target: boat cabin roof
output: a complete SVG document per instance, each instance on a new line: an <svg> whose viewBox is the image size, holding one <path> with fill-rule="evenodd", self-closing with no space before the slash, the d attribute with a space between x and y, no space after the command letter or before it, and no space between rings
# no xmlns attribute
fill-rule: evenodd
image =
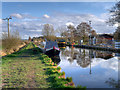
<svg viewBox="0 0 120 90"><path fill-rule="evenodd" d="M54 46L58 48L58 45L56 41L47 41L45 47L45 48L49 49L47 48L52 48Z"/></svg>

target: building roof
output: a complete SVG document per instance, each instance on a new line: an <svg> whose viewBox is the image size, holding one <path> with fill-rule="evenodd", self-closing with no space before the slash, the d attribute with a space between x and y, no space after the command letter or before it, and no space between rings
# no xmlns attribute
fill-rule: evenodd
<svg viewBox="0 0 120 90"><path fill-rule="evenodd" d="M107 38L113 38L113 35L107 34L101 34L97 36Z"/></svg>

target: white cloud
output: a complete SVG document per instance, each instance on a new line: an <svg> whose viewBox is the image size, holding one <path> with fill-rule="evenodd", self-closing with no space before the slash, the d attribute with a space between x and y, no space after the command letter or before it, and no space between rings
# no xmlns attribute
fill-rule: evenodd
<svg viewBox="0 0 120 90"><path fill-rule="evenodd" d="M25 34L28 34L30 36L34 34L35 35L41 35L41 31L43 27L44 24L49 23L47 24L51 24L53 25L55 29L61 26L67 27L65 26L70 24L75 26L75 27L82 22L85 22L90 23L87 21L91 20L92 21L92 25L91 23L93 29L96 30L97 33L113 33L115 31L116 27L117 26L111 27L113 26L108 26L105 21L107 17L107 15L108 14L104 13L100 15L102 16L98 17L92 14L74 14L58 13L52 14L52 16L51 17L46 14L43 16L46 18L40 17L34 17L28 14L19 14L15 13L17 14L12 14L14 17L19 18L21 18L15 22L10 22L10 31L14 30L18 30L19 31L21 36L24 37ZM2 29L5 33L7 30L7 24L6 22L2 22L2 20L0 20L3 24L3 29ZM50 19L45 19L48 18ZM27 20L30 19L32 20ZM27 18L29 19L26 19ZM36 18L38 19L35 19Z"/></svg>
<svg viewBox="0 0 120 90"><path fill-rule="evenodd" d="M110 13L102 13L100 16L100 18L104 20L108 20L110 17Z"/></svg>
<svg viewBox="0 0 120 90"><path fill-rule="evenodd" d="M23 39L28 39L29 37L30 36L26 34L22 36L25 38Z"/></svg>
<svg viewBox="0 0 120 90"><path fill-rule="evenodd" d="M20 14L16 13L12 14L11 15L11 16L19 19L22 19L24 17Z"/></svg>
<svg viewBox="0 0 120 90"><path fill-rule="evenodd" d="M114 70L114 71L118 71L118 62L120 61L116 60L118 59L112 58L107 61L106 61L103 59L100 60L100 58L96 58L98 59L94 59L92 63L92 67L94 67L98 65L99 65L103 68L109 69L107 68Z"/></svg>
<svg viewBox="0 0 120 90"><path fill-rule="evenodd" d="M87 24L90 19L92 21L92 25L93 29L95 29L97 33L113 33L114 32L116 27L108 26L106 23L106 19L104 18L98 17L92 14L79 14L69 15L65 14L61 15L59 14L53 17L50 17L52 18L48 21L54 25L56 25L56 22L58 26L65 25L67 24L65 23L71 22L75 25L73 26L76 26L82 22L87 22Z"/></svg>
<svg viewBox="0 0 120 90"><path fill-rule="evenodd" d="M43 14L44 18L50 18L50 15L49 17L46 13L44 16Z"/></svg>
<svg viewBox="0 0 120 90"><path fill-rule="evenodd" d="M19 19L24 19L24 21L25 21L38 20L40 18L32 16L26 13L21 14L19 13L15 13L11 14L11 16L16 18Z"/></svg>
<svg viewBox="0 0 120 90"><path fill-rule="evenodd" d="M117 27L118 27L118 26L117 22L114 26Z"/></svg>
<svg viewBox="0 0 120 90"><path fill-rule="evenodd" d="M43 30L30 30L28 31L35 32L41 32Z"/></svg>
<svg viewBox="0 0 120 90"><path fill-rule="evenodd" d="M66 26L72 25L73 26L75 25L71 22L68 22L67 24L66 22Z"/></svg>
<svg viewBox="0 0 120 90"><path fill-rule="evenodd" d="M0 19L0 24L2 24L2 19Z"/></svg>

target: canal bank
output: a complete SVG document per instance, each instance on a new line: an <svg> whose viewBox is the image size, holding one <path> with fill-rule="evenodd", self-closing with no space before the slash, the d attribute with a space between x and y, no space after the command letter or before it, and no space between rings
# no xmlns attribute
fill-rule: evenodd
<svg viewBox="0 0 120 90"><path fill-rule="evenodd" d="M48 56L42 53L42 50L37 47L32 43L30 43L20 50L20 51L12 53L12 54L2 57L2 88L75 88L73 81L72 83L72 78L65 78L65 74L64 72L60 72L61 68L56 65ZM78 87L81 88L85 88L83 87Z"/></svg>

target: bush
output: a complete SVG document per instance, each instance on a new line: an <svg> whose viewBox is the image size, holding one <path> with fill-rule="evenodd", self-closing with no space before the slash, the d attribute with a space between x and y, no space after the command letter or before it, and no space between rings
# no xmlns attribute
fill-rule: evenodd
<svg viewBox="0 0 120 90"><path fill-rule="evenodd" d="M8 37L8 36L5 32L2 36L2 47L3 51L7 52L7 53L12 49L14 49L18 47L19 44L20 46L21 41L19 35L19 33L17 31L15 32L11 35Z"/></svg>
<svg viewBox="0 0 120 90"><path fill-rule="evenodd" d="M61 75L65 75L65 74L64 70L61 74Z"/></svg>
<svg viewBox="0 0 120 90"><path fill-rule="evenodd" d="M72 77L68 77L65 79L69 82L73 81L72 80Z"/></svg>
<svg viewBox="0 0 120 90"><path fill-rule="evenodd" d="M57 66L57 64L55 62L53 66Z"/></svg>
<svg viewBox="0 0 120 90"><path fill-rule="evenodd" d="M61 68L62 67L57 67L57 70L60 70Z"/></svg>

